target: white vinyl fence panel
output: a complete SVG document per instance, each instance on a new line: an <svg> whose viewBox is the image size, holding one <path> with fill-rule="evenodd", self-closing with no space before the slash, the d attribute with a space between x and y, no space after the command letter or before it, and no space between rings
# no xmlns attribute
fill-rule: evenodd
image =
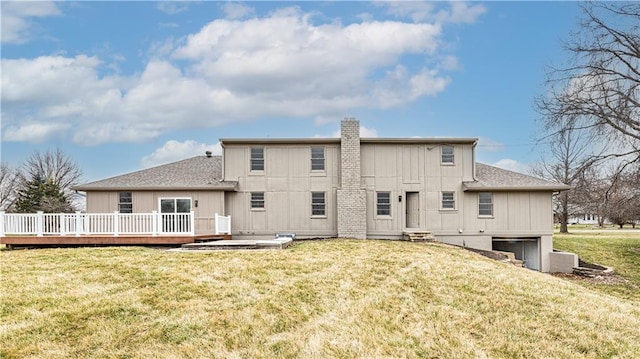
<svg viewBox="0 0 640 359"><path fill-rule="evenodd" d="M46 214L42 212L33 214L11 213L0 212L0 236L13 235L29 235L33 236L54 235L62 236L73 235L77 236L84 235L110 235L114 236L123 235L194 235L195 227L194 212L184 213L159 213L155 211L151 213L79 213ZM227 222L230 230L230 217Z"/></svg>

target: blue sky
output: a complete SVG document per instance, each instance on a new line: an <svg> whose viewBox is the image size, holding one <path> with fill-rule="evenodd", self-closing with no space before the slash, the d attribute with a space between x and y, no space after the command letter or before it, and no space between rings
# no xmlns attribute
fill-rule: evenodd
<svg viewBox="0 0 640 359"><path fill-rule="evenodd" d="M544 90L545 66L564 62L566 54L561 49L581 15L576 2L237 2L1 2L2 25L2 161L16 167L34 151L60 148L81 166L87 182L202 154L209 149L219 154L218 138L249 137L335 137L342 117L358 117L364 137L478 137L477 161L521 171L539 160L544 146L533 146L541 131L532 100Z"/></svg>

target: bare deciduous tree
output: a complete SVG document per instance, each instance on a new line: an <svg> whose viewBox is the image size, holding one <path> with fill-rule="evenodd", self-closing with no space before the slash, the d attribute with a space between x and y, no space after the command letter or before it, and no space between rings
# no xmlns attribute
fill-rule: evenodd
<svg viewBox="0 0 640 359"><path fill-rule="evenodd" d="M36 178L40 178L46 180L50 179L53 183L67 193L70 187L78 183L82 175L82 171L75 161L74 161L59 148L54 150L48 150L43 153L36 151L29 156L24 163L20 174L21 184Z"/></svg>
<svg viewBox="0 0 640 359"><path fill-rule="evenodd" d="M17 180L16 172L6 163L2 162L0 165L0 210L8 210L12 209L16 199L16 188Z"/></svg>
<svg viewBox="0 0 640 359"><path fill-rule="evenodd" d="M549 150L537 165L532 166L531 172L535 176L572 186L571 190L560 192L554 199L554 213L560 224L560 233L568 233L568 219L575 214L576 205L578 201L579 195L584 189L581 187L585 185L583 173L592 165L590 158L589 144L592 139L588 134L582 132L562 131L558 131L546 139L549 141Z"/></svg>
<svg viewBox="0 0 640 359"><path fill-rule="evenodd" d="M587 131L597 137L607 151L594 156L595 159L617 157L640 158L640 3L589 2L582 5L584 16L577 31L573 35L565 48L571 56L569 66L552 69L548 75L546 94L536 99L536 107L545 119L545 129L551 133L555 131Z"/></svg>

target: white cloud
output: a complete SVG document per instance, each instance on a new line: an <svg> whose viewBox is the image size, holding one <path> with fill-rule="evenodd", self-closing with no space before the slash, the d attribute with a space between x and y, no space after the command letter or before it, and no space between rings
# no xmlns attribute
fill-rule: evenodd
<svg viewBox="0 0 640 359"><path fill-rule="evenodd" d="M442 28L439 24L368 21L346 25L337 21L315 25L312 21L313 15L294 7L277 10L265 17L242 20L219 19L209 23L199 31L183 39L169 38L152 46L151 57L143 71L129 76L104 75L111 65L94 56L43 56L32 59L2 59L2 115L3 141L30 141L53 135L60 136L60 131L73 142L85 145L96 145L107 142L141 142L175 129L209 128L231 122L248 121L270 117L315 118L317 123L339 118L360 108L389 108L404 105L425 96L434 96L445 90L450 79L437 68L404 66L399 64L405 55L424 56L426 64L430 58L452 60L442 53ZM26 126L49 125L60 130L34 134L31 140ZM7 128L22 135L8 135Z"/></svg>
<svg viewBox="0 0 640 359"><path fill-rule="evenodd" d="M160 11L165 13L171 15L177 14L188 10L188 6L187 2L179 1L161 1L157 3L156 8Z"/></svg>
<svg viewBox="0 0 640 359"><path fill-rule="evenodd" d="M376 129L372 128L368 128L364 126L360 126L360 137L365 138L374 138L378 137L378 134ZM341 137L341 130L339 129L332 133L330 137L333 138L337 138ZM319 138L326 137L324 136L316 135L313 137Z"/></svg>
<svg viewBox="0 0 640 359"><path fill-rule="evenodd" d="M53 16L62 14L61 12L53 1L2 1L2 11L0 12L1 32L1 43L24 43L29 41L32 36L32 31L34 23L30 20L31 18Z"/></svg>
<svg viewBox="0 0 640 359"><path fill-rule="evenodd" d="M464 2L456 1L449 2L450 8L438 8L443 3L419 1L387 1L375 3L379 6L385 6L389 14L402 18L411 18L414 22L433 21L440 23L472 23L476 21L478 17L485 13L487 8L477 3L471 6Z"/></svg>
<svg viewBox="0 0 640 359"><path fill-rule="evenodd" d="M204 155L206 151L211 151L215 155L222 155L222 149L219 141L215 144L211 145L200 143L192 140L188 140L181 142L174 140L169 140L161 147L155 150L151 155L143 157L141 161L143 167L147 168L180 160L196 156Z"/></svg>
<svg viewBox="0 0 640 359"><path fill-rule="evenodd" d="M36 143L43 142L48 139L60 135L68 130L69 126L61 123L42 124L38 123L27 123L18 127L16 126L11 126L3 129L2 134L4 141L10 141Z"/></svg>
<svg viewBox="0 0 640 359"><path fill-rule="evenodd" d="M508 170L516 172L525 174L529 173L530 166L526 164L521 163L515 160L506 158L508 159L502 159L492 164L494 166Z"/></svg>
<svg viewBox="0 0 640 359"><path fill-rule="evenodd" d="M223 6L223 10L226 18L231 19L238 19L245 18L251 16L255 14L255 10L251 7L239 3L233 2L225 2Z"/></svg>

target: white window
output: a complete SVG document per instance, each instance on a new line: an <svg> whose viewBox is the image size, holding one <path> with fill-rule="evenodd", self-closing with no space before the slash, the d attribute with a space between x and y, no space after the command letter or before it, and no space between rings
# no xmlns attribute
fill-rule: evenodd
<svg viewBox="0 0 640 359"><path fill-rule="evenodd" d="M479 192L478 195L478 216L493 216L493 197L491 192Z"/></svg>
<svg viewBox="0 0 640 359"><path fill-rule="evenodd" d="M250 167L251 171L264 171L264 148L260 147L255 147L257 148L251 148L250 151Z"/></svg>
<svg viewBox="0 0 640 359"><path fill-rule="evenodd" d="M132 213L132 192L119 192L119 196L118 211L121 213Z"/></svg>
<svg viewBox="0 0 640 359"><path fill-rule="evenodd" d="M324 147L312 147L311 150L311 170L314 171L324 171L325 169L325 151Z"/></svg>
<svg viewBox="0 0 640 359"><path fill-rule="evenodd" d="M382 215L387 215L387 216L391 215L391 211L390 192L377 192L377 198L376 202L377 206L377 215L381 216Z"/></svg>
<svg viewBox="0 0 640 359"><path fill-rule="evenodd" d="M446 191L442 192L442 209L446 209L451 210L455 209L455 192L451 191Z"/></svg>
<svg viewBox="0 0 640 359"><path fill-rule="evenodd" d="M251 209L264 209L265 205L265 203L264 192L252 192L251 195L251 202L250 200Z"/></svg>
<svg viewBox="0 0 640 359"><path fill-rule="evenodd" d="M444 164L454 164L455 159L454 152L454 147L449 145L444 145L446 146L441 146L441 163Z"/></svg>
<svg viewBox="0 0 640 359"><path fill-rule="evenodd" d="M312 216L324 216L326 215L326 211L325 192L312 192L312 199L311 204Z"/></svg>

